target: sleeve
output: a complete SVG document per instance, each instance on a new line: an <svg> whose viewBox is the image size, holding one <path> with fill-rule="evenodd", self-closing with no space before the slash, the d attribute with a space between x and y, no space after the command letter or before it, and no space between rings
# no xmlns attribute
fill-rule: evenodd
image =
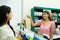
<svg viewBox="0 0 60 40"><path fill-rule="evenodd" d="M41 25L42 20L38 20L35 24L37 25Z"/></svg>
<svg viewBox="0 0 60 40"><path fill-rule="evenodd" d="M14 38L10 36L6 36L9 34L6 34L6 30L5 32L4 30L0 28L0 40L14 40Z"/></svg>
<svg viewBox="0 0 60 40"><path fill-rule="evenodd" d="M53 33L54 33L56 26L55 27L55 22L53 22L51 23L50 32Z"/></svg>

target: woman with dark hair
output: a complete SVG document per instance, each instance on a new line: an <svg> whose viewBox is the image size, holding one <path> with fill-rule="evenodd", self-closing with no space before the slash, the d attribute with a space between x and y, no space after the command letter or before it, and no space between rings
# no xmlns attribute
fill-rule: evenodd
<svg viewBox="0 0 60 40"><path fill-rule="evenodd" d="M0 7L0 40L15 40L15 36L14 38L15 34L15 32L11 25L10 26L10 21L12 17L12 15L11 8L7 6L3 5L1 6Z"/></svg>
<svg viewBox="0 0 60 40"><path fill-rule="evenodd" d="M26 16L31 19L30 20L32 24L32 26L40 26L40 34L45 38L49 40L52 40L53 39L53 35L55 28L55 22L53 22L50 14L49 11L43 11L43 19L41 20L39 20L35 23L33 22L31 17L30 16Z"/></svg>

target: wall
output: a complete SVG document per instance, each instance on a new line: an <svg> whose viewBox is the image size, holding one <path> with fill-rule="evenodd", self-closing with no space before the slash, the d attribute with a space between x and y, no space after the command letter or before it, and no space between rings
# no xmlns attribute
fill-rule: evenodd
<svg viewBox="0 0 60 40"><path fill-rule="evenodd" d="M33 7L34 1L32 0L23 0L23 17L27 16L25 15L30 15L31 14L30 11L32 10L29 10Z"/></svg>
<svg viewBox="0 0 60 40"><path fill-rule="evenodd" d="M60 0L34 0L34 5L37 6L47 7L54 8L60 8L60 4L59 6L60 2Z"/></svg>
<svg viewBox="0 0 60 40"><path fill-rule="evenodd" d="M5 5L10 6L12 11L13 15L11 22L11 25L14 27L16 27L18 22L22 19L22 5L21 7L22 3L21 5L21 0L16 1L18 0L0 0L0 6L3 5Z"/></svg>
<svg viewBox="0 0 60 40"><path fill-rule="evenodd" d="M4 0L0 0L0 6L3 5L4 5L8 3L8 0L6 0L2 1Z"/></svg>

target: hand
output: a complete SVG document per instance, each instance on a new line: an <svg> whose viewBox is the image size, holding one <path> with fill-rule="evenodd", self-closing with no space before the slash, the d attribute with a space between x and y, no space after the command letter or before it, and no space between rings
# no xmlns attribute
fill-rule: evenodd
<svg viewBox="0 0 60 40"><path fill-rule="evenodd" d="M26 21L23 19L22 18L21 23L24 23Z"/></svg>
<svg viewBox="0 0 60 40"><path fill-rule="evenodd" d="M27 18L31 18L28 14L27 17Z"/></svg>

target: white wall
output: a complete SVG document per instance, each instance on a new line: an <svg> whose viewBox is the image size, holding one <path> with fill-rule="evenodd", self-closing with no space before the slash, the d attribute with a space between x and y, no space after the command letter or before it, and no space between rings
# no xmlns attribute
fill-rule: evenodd
<svg viewBox="0 0 60 40"><path fill-rule="evenodd" d="M0 0L0 6L3 5L7 4L9 0Z"/></svg>
<svg viewBox="0 0 60 40"><path fill-rule="evenodd" d="M60 2L60 0L34 0L34 5L37 6L47 7L54 8L60 8L60 4L59 6Z"/></svg>
<svg viewBox="0 0 60 40"><path fill-rule="evenodd" d="M29 10L33 7L34 1L35 0L23 0L23 15L24 13L23 17L27 16L25 15L30 15L30 11L32 10Z"/></svg>
<svg viewBox="0 0 60 40"><path fill-rule="evenodd" d="M22 10L21 6L22 8L21 4L21 0L0 0L0 5L6 5L11 7L13 15L11 22L11 25L14 27L16 27L18 22L22 19L22 14L21 16L22 13L21 8Z"/></svg>

